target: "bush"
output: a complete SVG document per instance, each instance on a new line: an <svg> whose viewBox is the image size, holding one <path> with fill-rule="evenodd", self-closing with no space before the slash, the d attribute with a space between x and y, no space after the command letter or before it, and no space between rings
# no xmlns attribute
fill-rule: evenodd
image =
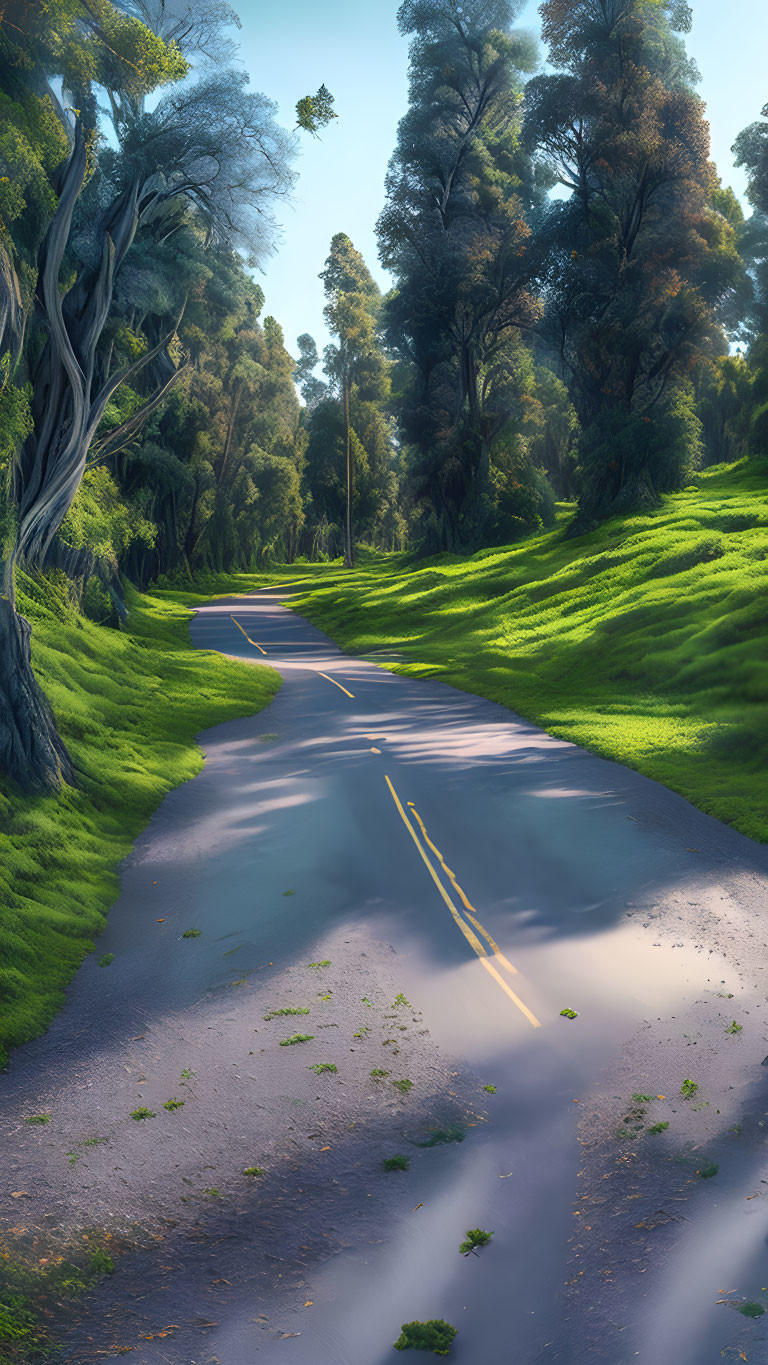
<svg viewBox="0 0 768 1365"><path fill-rule="evenodd" d="M430 1320L425 1322L413 1322L402 1325L400 1338L394 1343L394 1348L400 1351L410 1349L431 1351L437 1356L448 1356L453 1339L458 1335L458 1330L443 1320Z"/></svg>
<svg viewBox="0 0 768 1365"><path fill-rule="evenodd" d="M478 1248L488 1244L492 1240L493 1234L478 1228L466 1231L466 1240L460 1244L459 1250L460 1254L467 1255L474 1251Z"/></svg>

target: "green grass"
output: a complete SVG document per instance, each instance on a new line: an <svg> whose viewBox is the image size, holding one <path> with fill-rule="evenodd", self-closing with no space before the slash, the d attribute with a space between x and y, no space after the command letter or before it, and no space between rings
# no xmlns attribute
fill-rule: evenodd
<svg viewBox="0 0 768 1365"><path fill-rule="evenodd" d="M686 491L665 497L657 511L609 521L590 534L570 540L563 536L573 508L561 506L557 528L509 547L483 551L465 560L448 554L415 566L404 558L361 554L357 570L346 574L336 565L297 565L272 575L282 581L306 580L308 588L292 598L294 606L353 654L370 655L401 674L433 677L501 703L552 733L638 770L687 797L696 806L755 839L768 842L768 806L764 776L768 763L768 651L764 648L768 626L768 470L757 462L744 461L698 474ZM267 579L218 579L216 591L243 591Z"/></svg>
<svg viewBox="0 0 768 1365"><path fill-rule="evenodd" d="M113 1259L102 1247L93 1244L93 1234L83 1234L80 1243L67 1249L68 1255L52 1255L41 1260L36 1238L19 1235L14 1241L0 1241L0 1365L15 1365L61 1358L54 1335L53 1323L73 1318L81 1312L78 1302L85 1294L93 1290L102 1278L113 1273L115 1266Z"/></svg>
<svg viewBox="0 0 768 1365"><path fill-rule="evenodd" d="M638 770L685 796L699 808L757 840L768 842L768 804L764 776L768 761L768 651L764 648L768 624L768 468L756 461L743 461L697 474L684 492L666 496L658 509L632 517L613 519L588 535L569 540L563 535L574 508L561 505L556 528L512 546L483 551L467 559L446 555L415 565L403 556L382 556L361 549L357 570L346 572L338 564L282 566L271 574L224 576L206 581L206 593L244 592L274 580L307 585L291 603L352 654L366 655L404 675L434 677L507 706L554 735Z"/></svg>
<svg viewBox="0 0 768 1365"><path fill-rule="evenodd" d="M271 700L281 681L273 670L229 660L191 647L188 631L189 612L168 592L161 597L128 593L128 628L118 632L80 618L70 605L65 591L56 578L38 582L23 578L19 585L20 608L32 624L33 666L51 702L77 770L80 785L57 796L28 797L0 782L0 1054L42 1032L61 1005L66 986L100 931L118 892L118 867L165 794L200 771L203 759L194 735L214 724L257 712Z"/></svg>

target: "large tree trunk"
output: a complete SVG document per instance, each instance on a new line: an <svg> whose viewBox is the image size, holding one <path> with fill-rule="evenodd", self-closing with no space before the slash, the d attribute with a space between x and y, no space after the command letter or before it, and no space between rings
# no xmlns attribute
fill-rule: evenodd
<svg viewBox="0 0 768 1365"><path fill-rule="evenodd" d="M0 768L26 791L49 791L58 789L63 783L75 784L74 770L65 746L58 733L52 711L32 672L30 657L30 625L16 612L9 598L0 598Z"/></svg>

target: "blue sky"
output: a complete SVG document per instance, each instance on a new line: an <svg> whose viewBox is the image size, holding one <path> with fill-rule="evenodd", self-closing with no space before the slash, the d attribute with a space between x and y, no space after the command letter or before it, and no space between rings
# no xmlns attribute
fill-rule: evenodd
<svg viewBox="0 0 768 1365"><path fill-rule="evenodd" d="M322 346L327 338L322 317L322 285L318 279L333 233L343 231L349 235L384 288L388 282L377 261L374 226L383 201L384 174L407 97L407 46L396 29L397 0L235 0L242 22L241 57L254 85L277 102L283 124L292 125L296 100L325 82L335 96L339 118L317 142L303 136L298 168L300 177L292 206L280 208L284 236L277 255L268 264L261 282L266 294L266 309L283 325L288 349L295 352L296 335L309 330ZM708 105L714 157L724 181L742 195L745 178L733 168L730 148L739 129L757 118L768 97L765 57L768 22L765 0L693 0L694 28L687 45L702 72L701 92ZM527 3L518 23L539 32L538 5Z"/></svg>

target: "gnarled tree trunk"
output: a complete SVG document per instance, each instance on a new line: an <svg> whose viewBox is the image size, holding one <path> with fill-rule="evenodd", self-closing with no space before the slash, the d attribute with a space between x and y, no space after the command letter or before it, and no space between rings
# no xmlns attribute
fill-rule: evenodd
<svg viewBox="0 0 768 1365"><path fill-rule="evenodd" d="M0 598L0 768L27 791L55 790L64 782L74 785L75 775L69 755L58 733L52 711L32 672L30 650L31 631L28 622L18 614L9 598Z"/></svg>

